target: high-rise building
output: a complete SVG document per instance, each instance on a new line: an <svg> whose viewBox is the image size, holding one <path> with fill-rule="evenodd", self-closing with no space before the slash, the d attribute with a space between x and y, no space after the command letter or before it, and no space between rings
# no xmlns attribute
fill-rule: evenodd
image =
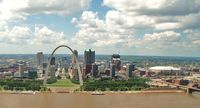
<svg viewBox="0 0 200 108"><path fill-rule="evenodd" d="M127 75L129 78L133 76L133 72L135 69L135 65L129 64L127 64L126 67L126 71Z"/></svg>
<svg viewBox="0 0 200 108"><path fill-rule="evenodd" d="M116 65L115 64L111 64L110 75L111 77L115 77L115 73Z"/></svg>
<svg viewBox="0 0 200 108"><path fill-rule="evenodd" d="M92 68L92 64L84 64L83 67L83 76L85 76L89 74L90 73L91 73Z"/></svg>
<svg viewBox="0 0 200 108"><path fill-rule="evenodd" d="M90 48L87 52L85 49L84 56L84 62L83 75L88 75L86 74L91 73L92 68L92 64L95 63L95 51L92 51Z"/></svg>
<svg viewBox="0 0 200 108"><path fill-rule="evenodd" d="M19 77L23 77L23 76L25 69L25 65L23 64L19 64Z"/></svg>
<svg viewBox="0 0 200 108"><path fill-rule="evenodd" d="M98 75L98 64L97 66L94 62L94 64L92 64L92 72L91 72L93 77L96 78Z"/></svg>
<svg viewBox="0 0 200 108"><path fill-rule="evenodd" d="M121 65L120 56L119 54L113 54L111 57L111 63L116 65L115 66L116 71L119 71L121 69Z"/></svg>
<svg viewBox="0 0 200 108"><path fill-rule="evenodd" d="M87 64L91 64L95 63L95 51L92 51L90 48L89 51L85 51L84 54L84 63Z"/></svg>
<svg viewBox="0 0 200 108"><path fill-rule="evenodd" d="M37 67L40 68L43 66L44 61L44 57L43 52L38 52L36 56Z"/></svg>

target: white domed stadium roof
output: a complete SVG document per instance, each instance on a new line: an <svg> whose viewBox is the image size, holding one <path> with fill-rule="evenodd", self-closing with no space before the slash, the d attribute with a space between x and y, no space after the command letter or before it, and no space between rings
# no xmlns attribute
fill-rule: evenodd
<svg viewBox="0 0 200 108"><path fill-rule="evenodd" d="M169 71L173 70L177 71L181 69L179 68L178 68L170 66L157 66L149 68L150 70L161 71Z"/></svg>

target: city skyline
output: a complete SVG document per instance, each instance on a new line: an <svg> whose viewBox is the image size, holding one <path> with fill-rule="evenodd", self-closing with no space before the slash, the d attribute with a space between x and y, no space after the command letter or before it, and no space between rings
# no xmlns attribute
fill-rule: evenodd
<svg viewBox="0 0 200 108"><path fill-rule="evenodd" d="M62 44L68 45L82 54L87 49L93 49L99 54L106 54L111 55L114 53L118 53L121 55L129 55L174 56L189 56L193 57L196 56L200 57L199 52L200 54L200 26L197 21L200 17L200 0L173 0L169 1L165 0L149 0L145 1L136 0L132 1L126 0L82 0L76 1L64 0L60 1L50 0L37 0L33 1L29 0L0 0L0 50L1 54L34 54L37 52L51 53L54 48ZM58 53L70 53L65 50L59 50Z"/></svg>

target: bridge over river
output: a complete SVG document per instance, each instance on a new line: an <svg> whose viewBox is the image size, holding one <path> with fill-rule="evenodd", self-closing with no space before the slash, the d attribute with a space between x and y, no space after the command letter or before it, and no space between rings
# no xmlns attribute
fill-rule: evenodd
<svg viewBox="0 0 200 108"><path fill-rule="evenodd" d="M167 84L173 86L174 86L180 89L187 90L185 91L189 94L192 94L192 92L200 92L200 89L196 88L197 87L192 87L192 84L186 85L188 86L178 84L170 83L165 81L161 81L159 82Z"/></svg>

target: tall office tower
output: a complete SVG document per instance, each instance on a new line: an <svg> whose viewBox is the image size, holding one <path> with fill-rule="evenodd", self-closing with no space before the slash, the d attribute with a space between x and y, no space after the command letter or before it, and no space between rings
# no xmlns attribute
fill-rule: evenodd
<svg viewBox="0 0 200 108"><path fill-rule="evenodd" d="M84 63L87 64L91 64L95 63L95 51L92 51L90 48L89 51L85 51L84 54Z"/></svg>
<svg viewBox="0 0 200 108"><path fill-rule="evenodd" d="M95 79L98 75L98 64L97 66L94 62L94 64L92 64L92 75Z"/></svg>
<svg viewBox="0 0 200 108"><path fill-rule="evenodd" d="M38 52L36 55L36 60L37 72L38 78L41 78L43 76L44 72L43 64L44 62L44 57L43 52ZM45 67L45 69L46 69L46 68Z"/></svg>
<svg viewBox="0 0 200 108"><path fill-rule="evenodd" d="M91 51L91 49L88 50L90 51L85 51L84 54L84 62L83 75L88 75L86 74L91 73L92 65L94 62L95 64L95 51Z"/></svg>
<svg viewBox="0 0 200 108"><path fill-rule="evenodd" d="M55 65L55 57L52 57L51 62L50 60L50 65ZM48 60L50 59L49 57Z"/></svg>
<svg viewBox="0 0 200 108"><path fill-rule="evenodd" d="M19 64L19 68L18 66L19 70L18 73L19 71L19 77L23 77L25 69L25 65L23 64Z"/></svg>
<svg viewBox="0 0 200 108"><path fill-rule="evenodd" d="M111 63L116 65L115 66L116 68L115 67L116 71L119 71L121 69L121 65L120 56L119 54L113 54L111 57Z"/></svg>
<svg viewBox="0 0 200 108"><path fill-rule="evenodd" d="M129 64L128 65L127 63L126 68L127 75L129 78L133 76L133 72L135 69L135 65Z"/></svg>
<svg viewBox="0 0 200 108"><path fill-rule="evenodd" d="M78 51L76 50L74 50L74 53L78 60ZM75 58L72 58L72 64L75 64L76 62Z"/></svg>
<svg viewBox="0 0 200 108"><path fill-rule="evenodd" d="M44 62L44 57L43 52L38 52L36 56L37 67L40 67L38 68L42 67L42 66Z"/></svg>
<svg viewBox="0 0 200 108"><path fill-rule="evenodd" d="M115 73L116 65L115 64L111 64L110 75L111 77L115 77Z"/></svg>

